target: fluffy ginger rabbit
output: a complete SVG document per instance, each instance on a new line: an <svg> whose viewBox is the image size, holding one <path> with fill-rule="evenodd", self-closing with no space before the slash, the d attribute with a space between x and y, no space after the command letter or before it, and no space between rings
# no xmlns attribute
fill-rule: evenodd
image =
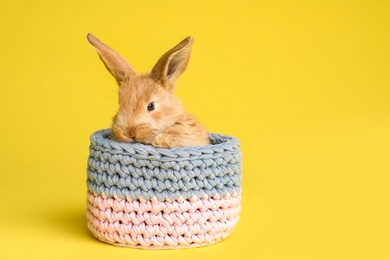
<svg viewBox="0 0 390 260"><path fill-rule="evenodd" d="M190 58L193 41L193 37L188 37L167 52L159 59L150 73L138 75L127 61L122 56L91 34L88 34L87 39L96 49L101 59L108 70L116 80L119 86L119 109L113 120L112 131L112 139L123 142L138 142L152 145L156 147L166 148L207 145L210 143L208 131L201 125L193 115L189 114L184 110L180 101L174 94L176 80L185 70Z"/></svg>

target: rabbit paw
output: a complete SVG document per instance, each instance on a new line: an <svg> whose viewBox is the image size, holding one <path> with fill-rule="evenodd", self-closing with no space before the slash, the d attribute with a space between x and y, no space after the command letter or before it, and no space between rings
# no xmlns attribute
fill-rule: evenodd
<svg viewBox="0 0 390 260"><path fill-rule="evenodd" d="M153 146L163 148L171 148L172 144L172 140L169 135L163 133L159 133L154 139L152 143Z"/></svg>

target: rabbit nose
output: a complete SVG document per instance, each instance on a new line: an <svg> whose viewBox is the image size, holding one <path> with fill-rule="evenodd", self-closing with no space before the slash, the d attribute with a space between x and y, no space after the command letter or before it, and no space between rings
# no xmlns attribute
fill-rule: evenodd
<svg viewBox="0 0 390 260"><path fill-rule="evenodd" d="M128 133L129 137L133 139L134 140L135 140L136 132L134 127L130 127L129 129L128 127Z"/></svg>

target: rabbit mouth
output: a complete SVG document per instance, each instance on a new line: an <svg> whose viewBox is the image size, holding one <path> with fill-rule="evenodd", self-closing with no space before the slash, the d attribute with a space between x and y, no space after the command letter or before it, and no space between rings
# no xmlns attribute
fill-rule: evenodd
<svg viewBox="0 0 390 260"><path fill-rule="evenodd" d="M128 138L131 139L136 142L142 143L151 144L157 134L161 131L152 127L150 124L142 124L128 129L127 134Z"/></svg>

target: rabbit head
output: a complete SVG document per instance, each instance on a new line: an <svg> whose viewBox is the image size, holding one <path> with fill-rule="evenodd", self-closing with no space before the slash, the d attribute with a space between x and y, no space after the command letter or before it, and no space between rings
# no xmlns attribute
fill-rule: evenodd
<svg viewBox="0 0 390 260"><path fill-rule="evenodd" d="M112 138L118 141L127 142L133 141L150 144L153 144L157 136L165 132L175 124L179 124L182 119L188 117L181 104L180 100L174 96L175 83L177 79L185 70L190 58L193 41L192 37L188 37L164 54L157 62L150 73L137 75L133 68L122 56L91 34L87 35L88 40L96 49L101 59L108 70L116 80L119 86L119 109L113 120L112 131ZM188 122L196 126L197 122ZM164 145L169 148L172 145Z"/></svg>

